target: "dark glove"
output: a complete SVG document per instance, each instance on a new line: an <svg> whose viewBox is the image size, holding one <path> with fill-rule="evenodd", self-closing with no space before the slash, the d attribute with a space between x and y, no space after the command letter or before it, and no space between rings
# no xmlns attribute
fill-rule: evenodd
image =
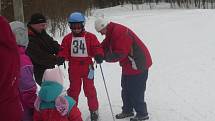
<svg viewBox="0 0 215 121"><path fill-rule="evenodd" d="M104 58L102 55L95 55L95 57L94 58L97 64L101 64L103 62Z"/></svg>
<svg viewBox="0 0 215 121"><path fill-rule="evenodd" d="M63 64L65 61L66 60L62 57L58 57L57 60L57 64L58 66L63 65Z"/></svg>

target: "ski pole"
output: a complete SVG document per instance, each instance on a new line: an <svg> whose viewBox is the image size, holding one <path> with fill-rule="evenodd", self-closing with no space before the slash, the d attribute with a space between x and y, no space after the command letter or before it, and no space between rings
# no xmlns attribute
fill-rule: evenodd
<svg viewBox="0 0 215 121"><path fill-rule="evenodd" d="M107 88L106 82L104 76L104 75L101 64L99 64L100 66L101 73L102 75L105 88L106 92L108 98L109 104L111 111L113 119L113 121L115 121L115 120L112 107L110 99Z"/></svg>
<svg viewBox="0 0 215 121"><path fill-rule="evenodd" d="M66 65L64 61L64 69L66 69Z"/></svg>

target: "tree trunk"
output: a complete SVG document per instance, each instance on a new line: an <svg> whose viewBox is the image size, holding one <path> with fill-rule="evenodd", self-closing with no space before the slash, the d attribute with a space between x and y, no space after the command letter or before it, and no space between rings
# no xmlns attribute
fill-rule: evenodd
<svg viewBox="0 0 215 121"><path fill-rule="evenodd" d="M0 16L1 14L1 0L0 1Z"/></svg>
<svg viewBox="0 0 215 121"><path fill-rule="evenodd" d="M24 22L24 15L23 8L23 4L22 0L13 0L13 4L14 14L14 19L18 21Z"/></svg>

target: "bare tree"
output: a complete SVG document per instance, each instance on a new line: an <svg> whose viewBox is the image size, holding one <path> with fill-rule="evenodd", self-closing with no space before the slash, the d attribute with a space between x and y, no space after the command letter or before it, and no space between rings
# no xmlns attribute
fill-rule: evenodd
<svg viewBox="0 0 215 121"><path fill-rule="evenodd" d="M22 0L13 0L13 5L14 15L14 19L19 21L24 22L24 15L23 8L23 4Z"/></svg>
<svg viewBox="0 0 215 121"><path fill-rule="evenodd" d="M25 21L28 22L32 14L38 12L44 14L48 19L50 23L51 27L50 32L54 34L57 29L59 29L62 35L66 32L65 29L67 25L67 19L70 13L74 11L80 11L86 14L87 15L91 15L91 10L96 8L100 8L111 7L117 5L129 4L129 2L132 6L131 5L132 10L134 9L138 9L140 8L140 4L145 4L149 5L150 8L154 8L160 2L164 2L169 3L171 8L179 7L182 8L212 8L212 10L215 6L215 0L71 0L73 1L65 0L0 0L0 14L4 16L10 21L18 20L23 21L23 18L25 18ZM24 6L20 5L20 2L23 3ZM24 16L23 13L23 7L24 9ZM22 7L17 7L17 6L21 6Z"/></svg>
<svg viewBox="0 0 215 121"><path fill-rule="evenodd" d="M213 9L214 8L214 4L213 0L209 1L211 2L211 8Z"/></svg>
<svg viewBox="0 0 215 121"><path fill-rule="evenodd" d="M0 16L1 14L1 0L0 1Z"/></svg>

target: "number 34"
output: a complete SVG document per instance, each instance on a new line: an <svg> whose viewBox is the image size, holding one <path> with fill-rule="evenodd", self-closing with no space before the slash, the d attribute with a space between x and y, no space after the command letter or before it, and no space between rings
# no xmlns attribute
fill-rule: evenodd
<svg viewBox="0 0 215 121"><path fill-rule="evenodd" d="M86 50L85 45L82 40L74 40L73 43L73 53L80 53L80 51L83 55L85 52L85 48Z"/></svg>

